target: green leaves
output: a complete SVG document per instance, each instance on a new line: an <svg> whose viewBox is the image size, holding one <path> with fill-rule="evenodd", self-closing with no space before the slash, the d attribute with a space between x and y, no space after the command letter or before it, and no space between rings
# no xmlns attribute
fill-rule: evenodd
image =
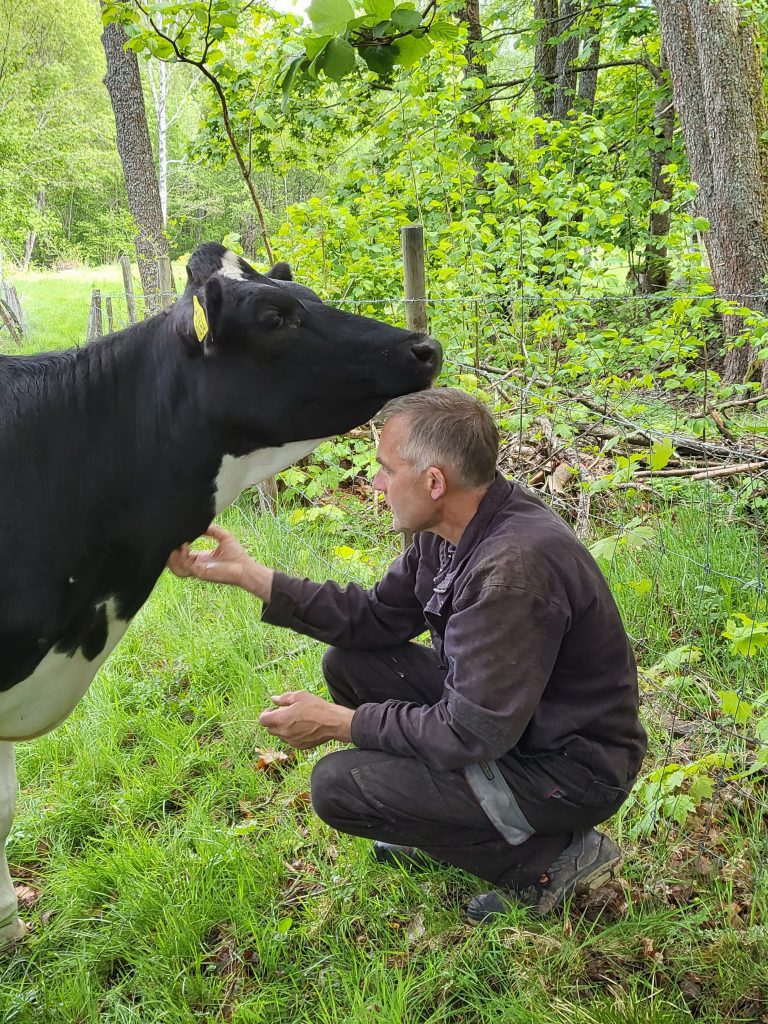
<svg viewBox="0 0 768 1024"><path fill-rule="evenodd" d="M742 656L749 657L757 650L768 645L768 621L755 621L742 613L735 613L727 621L725 630L721 634L731 641L732 650Z"/></svg>
<svg viewBox="0 0 768 1024"><path fill-rule="evenodd" d="M363 0L364 15L356 15L350 0L312 0L307 12L312 26L312 34L302 36L306 50L290 60L281 79L283 111L287 108L291 91L300 75L310 81L318 81L321 72L330 80L340 82L355 70L358 54L370 72L382 79L389 79L397 65L408 70L432 50L433 40L452 41L458 37L458 25L443 18L436 18L426 24L422 23L422 15L411 2L393 4L392 0Z"/></svg>
<svg viewBox="0 0 768 1024"><path fill-rule="evenodd" d="M656 471L663 469L668 464L673 453L673 444L671 438L666 438L653 444L647 461L650 469Z"/></svg>
<svg viewBox="0 0 768 1024"><path fill-rule="evenodd" d="M410 32L417 28L421 25L421 14L413 8L402 5L393 10L390 17L392 23L398 31Z"/></svg>
<svg viewBox="0 0 768 1024"><path fill-rule="evenodd" d="M653 528L643 525L640 519L634 519L629 522L624 530L619 533L600 540L590 546L589 550L596 560L607 562L612 562L619 549L636 549L643 546L656 537L656 532Z"/></svg>
<svg viewBox="0 0 768 1024"><path fill-rule="evenodd" d="M426 34L420 37L410 34L394 42L393 46L397 54L396 63L407 70L412 67L428 54L432 48L433 44L430 38Z"/></svg>
<svg viewBox="0 0 768 1024"><path fill-rule="evenodd" d="M356 62L355 50L345 38L334 38L329 41L324 50L323 72L332 80L339 81L352 71Z"/></svg>
<svg viewBox="0 0 768 1024"><path fill-rule="evenodd" d="M363 58L369 69L380 77L386 77L393 69L397 56L397 52L393 46L385 45L380 45L376 46L367 46L360 51Z"/></svg>
<svg viewBox="0 0 768 1024"><path fill-rule="evenodd" d="M346 30L347 24L354 16L354 12L348 0L312 0L307 12L314 29L321 34L334 34Z"/></svg>
<svg viewBox="0 0 768 1024"><path fill-rule="evenodd" d="M367 14L374 16L381 21L389 18L394 6L392 0L364 0L363 7Z"/></svg>
<svg viewBox="0 0 768 1024"><path fill-rule="evenodd" d="M716 695L720 698L722 713L727 716L732 718L737 725L745 725L752 714L753 708L752 704L744 699L735 691L718 690Z"/></svg>

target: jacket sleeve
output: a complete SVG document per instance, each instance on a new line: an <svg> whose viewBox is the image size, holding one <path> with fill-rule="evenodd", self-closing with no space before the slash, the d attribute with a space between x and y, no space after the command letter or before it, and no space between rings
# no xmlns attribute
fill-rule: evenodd
<svg viewBox="0 0 768 1024"><path fill-rule="evenodd" d="M395 646L418 636L426 627L423 610L415 595L416 570L419 557L418 536L407 551L392 563L383 579L369 591L352 582L343 587L332 581L320 584L275 571L270 602L264 606L262 616L263 622L283 626L334 646L353 649L358 648Z"/></svg>
<svg viewBox="0 0 768 1024"><path fill-rule="evenodd" d="M568 613L544 597L523 589L489 584L469 598L456 603L448 625L444 648L449 664L443 699L430 707L396 700L360 705L352 720L352 739L357 747L380 750L421 759L436 770L454 770L469 764L498 759L516 746L538 706L554 667L569 620Z"/></svg>

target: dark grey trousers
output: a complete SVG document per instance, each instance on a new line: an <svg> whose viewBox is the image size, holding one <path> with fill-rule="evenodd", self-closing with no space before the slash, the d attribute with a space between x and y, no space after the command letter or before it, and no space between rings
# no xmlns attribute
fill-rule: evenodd
<svg viewBox="0 0 768 1024"><path fill-rule="evenodd" d="M326 755L314 768L311 781L312 804L319 817L340 832L420 848L438 860L461 868L497 886L524 887L534 883L569 843L573 830L556 819L535 821L536 834L519 846L511 846L490 823L460 771L435 771L421 761L374 750L348 749ZM323 670L333 701L353 709L364 703L396 699L432 705L442 697L444 672L433 649L411 642L398 647L364 651L329 648L323 660Z"/></svg>

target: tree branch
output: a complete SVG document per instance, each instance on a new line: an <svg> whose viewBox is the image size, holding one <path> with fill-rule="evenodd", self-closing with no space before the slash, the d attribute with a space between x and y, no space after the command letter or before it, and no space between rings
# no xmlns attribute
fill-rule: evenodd
<svg viewBox="0 0 768 1024"><path fill-rule="evenodd" d="M255 190L250 172L243 158L232 128L227 101L220 83L214 74L204 65L210 46L210 34L211 14L213 0L209 0L204 50L199 60L191 58L180 50L177 39L160 30L139 0L134 0L138 9L144 14L156 35L169 43L172 47L177 61L196 67L211 83L220 102L225 130L242 175L254 205L259 222L261 235L269 261L275 263L274 256L269 240L264 210Z"/></svg>
<svg viewBox="0 0 768 1024"><path fill-rule="evenodd" d="M577 73L585 71L597 71L609 68L624 66L638 66L645 67L648 71L648 63L646 60L634 59L628 59L581 66L572 65L570 69ZM497 89L517 86L526 83L535 76L532 74L523 78L502 82L492 82L487 84L489 89ZM548 75L546 76L540 76L546 81L556 81L559 75Z"/></svg>

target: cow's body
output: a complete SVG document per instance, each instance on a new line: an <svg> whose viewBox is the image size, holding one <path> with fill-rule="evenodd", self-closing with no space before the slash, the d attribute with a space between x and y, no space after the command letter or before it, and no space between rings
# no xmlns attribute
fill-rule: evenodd
<svg viewBox="0 0 768 1024"><path fill-rule="evenodd" d="M220 247L208 245L191 258L186 295L168 312L83 349L35 357L0 357L0 737L0 845L9 831L16 791L12 741L35 737L55 727L70 713L152 589L171 550L204 531L214 514L231 502L244 486L259 482L310 452L323 437L343 432L373 415L388 398L429 385L439 365L439 348L428 339L328 308L302 286L263 277ZM4 855L0 853L0 943L19 933L15 901ZM192 325L193 295L206 307L209 332L200 342Z"/></svg>

